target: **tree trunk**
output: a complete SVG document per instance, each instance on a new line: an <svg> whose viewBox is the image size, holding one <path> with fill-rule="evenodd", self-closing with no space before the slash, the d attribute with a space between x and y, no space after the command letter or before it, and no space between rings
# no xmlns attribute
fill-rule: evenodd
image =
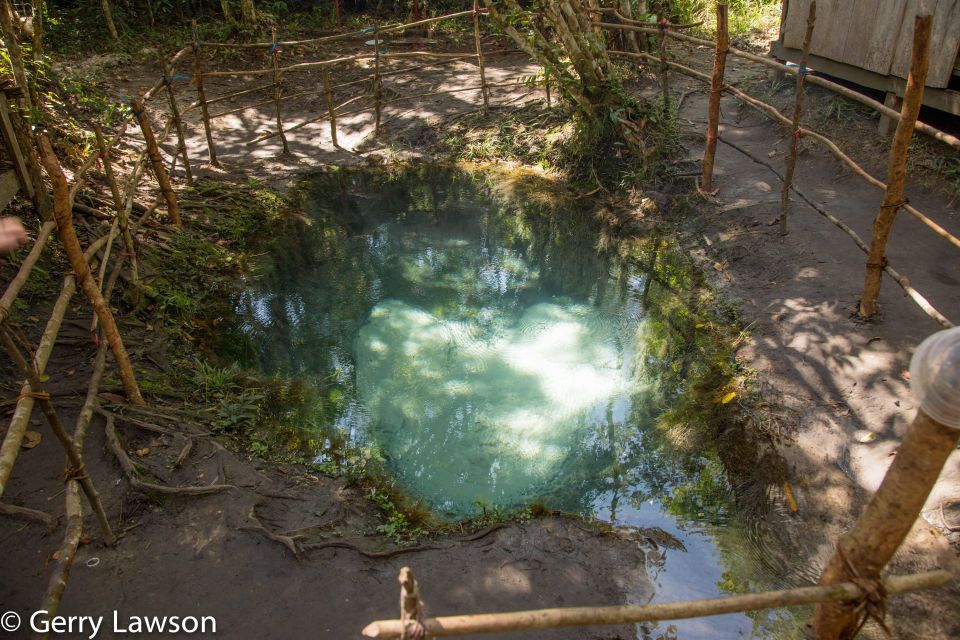
<svg viewBox="0 0 960 640"><path fill-rule="evenodd" d="M221 9L224 15L224 18L227 23L232 26L237 26L237 21L232 8L230 4L230 0L220 0Z"/></svg>
<svg viewBox="0 0 960 640"><path fill-rule="evenodd" d="M113 18L111 6L109 0L101 0L101 5L105 21L112 38L116 41L119 40L119 35Z"/></svg>
<svg viewBox="0 0 960 640"><path fill-rule="evenodd" d="M241 5L242 22L245 27L255 27L257 23L257 12L254 4L254 0L241 0Z"/></svg>

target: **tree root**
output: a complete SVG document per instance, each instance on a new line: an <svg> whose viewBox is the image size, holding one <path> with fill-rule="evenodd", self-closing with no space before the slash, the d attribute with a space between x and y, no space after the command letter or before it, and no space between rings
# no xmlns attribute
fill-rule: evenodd
<svg viewBox="0 0 960 640"><path fill-rule="evenodd" d="M446 548L434 545L420 545L408 547L402 547L394 550L381 552L373 552L365 550L351 543L335 540L321 542L302 545L305 550L313 550L327 548L344 548L355 552L368 558L381 559L390 558L402 554L444 549Z"/></svg>
<svg viewBox="0 0 960 640"><path fill-rule="evenodd" d="M106 412L99 412L106 418L105 433L108 447L116 458L132 487L142 490L167 495L183 495L198 496L209 495L236 488L233 484L218 484L203 486L172 487L141 481L138 477L138 472L136 466L127 453L116 432L113 414Z"/></svg>
<svg viewBox="0 0 960 640"><path fill-rule="evenodd" d="M270 540L281 544L289 550L299 562L304 559L304 551L305 547L300 541L305 537L301 535L289 536L272 532L264 526L256 514L256 504L249 511L248 518L256 524L239 527L238 530L243 531L251 531L259 533Z"/></svg>
<svg viewBox="0 0 960 640"><path fill-rule="evenodd" d="M58 522L57 518L42 511L0 502L0 515L8 516L36 522L38 522L46 526L47 530L51 533L56 530Z"/></svg>

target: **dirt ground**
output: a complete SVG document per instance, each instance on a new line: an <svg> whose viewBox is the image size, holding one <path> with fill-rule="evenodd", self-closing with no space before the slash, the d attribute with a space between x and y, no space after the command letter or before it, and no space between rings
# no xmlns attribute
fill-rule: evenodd
<svg viewBox="0 0 960 640"><path fill-rule="evenodd" d="M663 552L625 535L601 534L575 522L556 517L425 542L429 548L382 558L396 549L375 534L375 512L354 487L292 467L258 462L204 440L181 470L169 468L180 447L176 438L117 424L130 449L147 445L157 452L145 461L156 476L172 485L230 483L238 488L208 497L149 497L129 490L103 442L102 418L96 417L86 463L125 536L117 550L104 549L92 518L85 523L92 542L80 549L61 614L214 615L221 637L355 637L368 621L396 615L398 567L409 563L423 578L423 595L435 614L559 606L648 602L654 589L645 579L648 556ZM801 539L805 557L796 560L819 570L880 480L916 408L902 374L917 343L939 328L886 278L880 320L865 324L852 318L862 281L864 258L849 238L804 204L794 204L790 235L782 239L768 223L777 216L780 186L774 173L729 146L719 145L715 201L700 201L704 215L684 232L691 252L704 262L724 296L738 303L751 337L739 350L781 423L781 454L788 460L799 509L789 536ZM245 143L276 124L268 105L218 119L214 135L224 170L207 167L205 142L194 111L188 145L198 173L248 175L286 186L313 166L371 161L371 156L410 158L425 154L395 151L392 141L411 139L478 108L479 91L466 91L387 107L383 119L386 136L374 141L369 112L340 121L340 148L333 148L325 121L288 135L293 156L284 158L278 137L251 147ZM951 319L960 319L960 278L955 250L902 213L889 249L890 262ZM48 536L40 525L0 519L0 610L33 611L48 579L45 561L59 544L62 530ZM945 535L960 522L960 455L954 455L892 571L899 573L936 566L956 569L957 552ZM797 187L866 237L882 195L808 144L798 170ZM50 437L22 454L4 500L62 514L62 455ZM960 587L898 599L891 608L895 638L960 638ZM778 167L789 142L779 127L725 97L722 136ZM389 91L408 95L477 84L477 67L467 61L385 81ZM685 96L681 110L690 167L700 160L706 105L703 87L673 76L674 91ZM913 183L909 199L954 234L960 234L960 219L945 190ZM89 360L92 348L81 340L85 323L80 310L50 366L60 372ZM490 56L489 77L499 82L536 71L520 56ZM150 69L118 67L109 70L117 90L132 94L150 84ZM635 628L608 628L525 634L532 638L633 638ZM492 104L502 110L543 99L542 93L521 87L494 89ZM283 111L291 124L323 112L322 94L289 103ZM270 534L304 535L304 544L348 543L309 550L300 561ZM883 176L884 156L869 144L846 147L876 175ZM206 85L209 95L227 94L245 83L219 79ZM708 52L686 49L680 54L706 69ZM856 140L873 125L866 121L837 134ZM756 73L733 58L728 65L734 77ZM294 87L316 86L316 77L292 80ZM79 406L75 398L63 408L69 421ZM831 98L814 90L809 108ZM364 73L358 69L333 83L352 80ZM86 363L77 369L76 380L86 380Z"/></svg>

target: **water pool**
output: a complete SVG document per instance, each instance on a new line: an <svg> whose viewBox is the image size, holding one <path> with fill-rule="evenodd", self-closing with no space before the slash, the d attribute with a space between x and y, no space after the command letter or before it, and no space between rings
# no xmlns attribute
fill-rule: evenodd
<svg viewBox="0 0 960 640"><path fill-rule="evenodd" d="M514 511L539 501L552 508L639 528L665 552L663 562L651 567L659 601L693 598L793 584L809 577L791 565L771 533L787 516L766 500L765 485L743 492L744 479L757 479L739 467L758 456L748 443L718 448L714 435L725 411L719 399L730 365L729 355L700 315L697 276L665 236L655 234L625 242L587 199L572 199L563 187L532 174L434 166L325 172L304 182L304 219L277 230L260 265L232 304L234 311L221 351L245 366L305 381L318 397L302 415L303 446L320 462L331 460L344 445L376 458L403 489L446 519L457 520L488 510ZM682 638L795 637L798 622L790 612L778 611L678 623Z"/></svg>

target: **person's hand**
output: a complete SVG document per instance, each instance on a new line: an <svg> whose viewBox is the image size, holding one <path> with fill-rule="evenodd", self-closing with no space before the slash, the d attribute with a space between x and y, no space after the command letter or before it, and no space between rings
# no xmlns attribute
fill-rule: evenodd
<svg viewBox="0 0 960 640"><path fill-rule="evenodd" d="M27 242L27 233L20 220L14 217L5 217L0 219L0 254L4 254L12 252Z"/></svg>

